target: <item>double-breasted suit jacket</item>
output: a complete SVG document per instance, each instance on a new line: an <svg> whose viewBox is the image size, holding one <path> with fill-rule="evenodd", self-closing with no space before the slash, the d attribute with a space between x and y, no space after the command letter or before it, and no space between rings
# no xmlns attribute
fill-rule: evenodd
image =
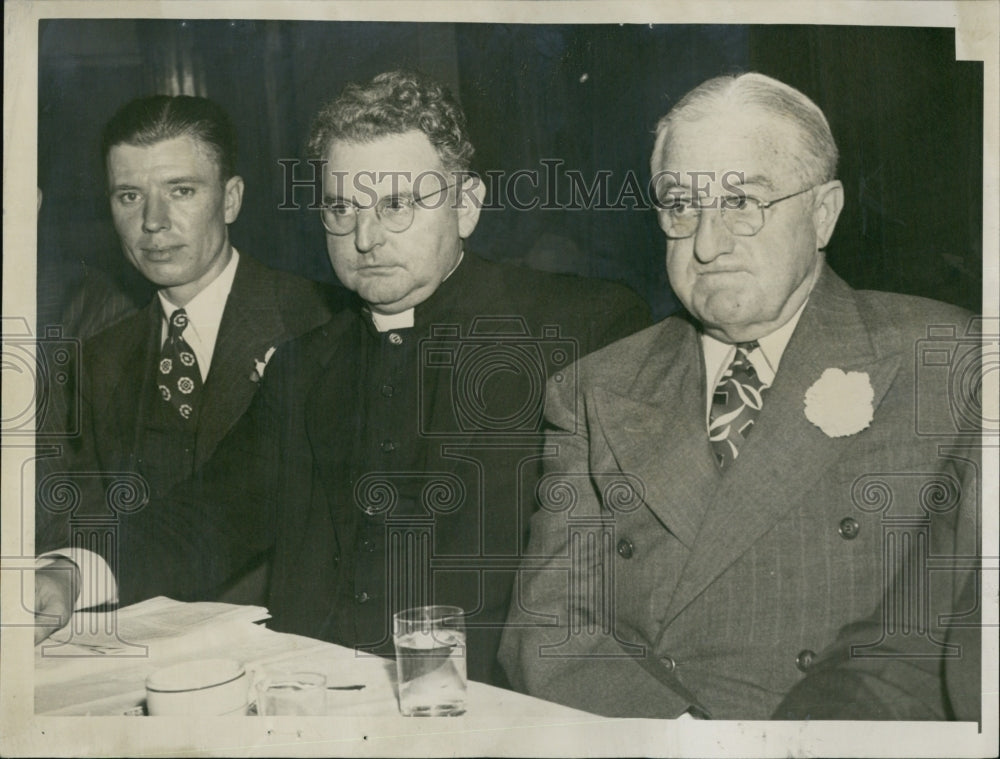
<svg viewBox="0 0 1000 759"><path fill-rule="evenodd" d="M684 712L726 720L789 717L837 716L818 704L829 703L858 718L943 718L951 716L941 674L947 623L941 613L958 613L954 597L976 552L977 439L964 433L950 406L955 368L969 321L964 311L924 299L852 290L827 267L809 298L751 433L735 462L722 472L715 464L706 431L706 380L698 328L690 318L677 315L581 360L577 394L551 385L546 414L553 428L546 442L559 448L539 486L543 505L532 521L527 561L515 591L500 656L514 686L541 697L612 716L675 717ZM873 392L871 425L837 437L839 419L869 400L827 383L826 418L819 426L806 417L804 397L829 367L862 374ZM932 342L938 361L925 363L920 351ZM795 694L815 707L798 711Z"/></svg>
<svg viewBox="0 0 1000 759"><path fill-rule="evenodd" d="M268 365L255 403L195 479L180 486L159 504L124 520L129 555L144 557L120 569L120 593L124 603L157 594L186 598L210 597L215 587L255 552L274 548L269 604L272 628L329 640L377 655L391 653L391 614L401 607L426 603L455 604L467 611L469 677L499 683L496 652L543 454L540 427L545 377L577 356L649 325L648 307L627 288L598 281L535 272L491 263L467 254L455 272L415 312L413 327L378 333L358 302L322 327L279 348Z"/></svg>

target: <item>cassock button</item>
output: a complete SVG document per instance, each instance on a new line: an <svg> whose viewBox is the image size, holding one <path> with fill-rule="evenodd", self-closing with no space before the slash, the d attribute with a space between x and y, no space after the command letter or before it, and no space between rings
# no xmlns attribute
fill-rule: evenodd
<svg viewBox="0 0 1000 759"><path fill-rule="evenodd" d="M852 540L857 537L860 530L860 525L853 517L846 517L840 521L838 529L839 533L844 540Z"/></svg>
<svg viewBox="0 0 1000 759"><path fill-rule="evenodd" d="M673 672L676 667L676 662L672 657L668 656L660 657L660 662L665 668L668 672Z"/></svg>
<svg viewBox="0 0 1000 759"><path fill-rule="evenodd" d="M360 604L366 603L369 599L369 595L363 591L355 595L355 597L357 602Z"/></svg>
<svg viewBox="0 0 1000 759"><path fill-rule="evenodd" d="M390 384L386 383L381 386L380 391L382 396L387 397L391 397L394 393L394 386Z"/></svg>
<svg viewBox="0 0 1000 759"><path fill-rule="evenodd" d="M382 452L386 453L390 453L396 449L396 445L394 441L387 439L380 442L380 448Z"/></svg>
<svg viewBox="0 0 1000 759"><path fill-rule="evenodd" d="M815 661L816 655L812 650L806 649L800 651L795 660L797 668L803 672L809 671Z"/></svg>
<svg viewBox="0 0 1000 759"><path fill-rule="evenodd" d="M617 552L623 559L630 559L634 553L634 546L632 542L625 538L621 538L617 544Z"/></svg>
<svg viewBox="0 0 1000 759"><path fill-rule="evenodd" d="M403 343L403 339L401 335L395 332L390 332L388 338L390 343L394 345L400 345Z"/></svg>

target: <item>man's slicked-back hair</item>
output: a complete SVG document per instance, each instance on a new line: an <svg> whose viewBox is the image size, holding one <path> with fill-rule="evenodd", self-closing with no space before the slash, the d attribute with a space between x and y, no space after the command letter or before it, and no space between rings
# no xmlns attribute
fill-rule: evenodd
<svg viewBox="0 0 1000 759"><path fill-rule="evenodd" d="M654 175L664 168L663 160L672 129L679 121L692 122L710 116L730 107L756 108L773 115L793 127L798 137L798 145L789 149L787 156L803 180L811 184L819 184L836 178L838 150L825 115L815 103L800 91L780 81L762 74L752 72L736 75L726 75L710 79L690 91L658 122L651 164Z"/></svg>
<svg viewBox="0 0 1000 759"><path fill-rule="evenodd" d="M215 102L203 97L155 95L133 100L124 105L106 125L102 134L101 151L105 166L111 148L118 145L149 146L166 140L187 136L199 141L213 154L219 167L222 182L236 175L237 145L236 131L227 113Z"/></svg>
<svg viewBox="0 0 1000 759"><path fill-rule="evenodd" d="M369 82L348 84L338 97L325 105L314 118L308 145L310 158L321 159L333 141L362 143L415 130L424 133L437 152L444 168L450 171L468 171L474 149L467 132L465 115L448 89L436 81L416 72L397 70L379 74Z"/></svg>

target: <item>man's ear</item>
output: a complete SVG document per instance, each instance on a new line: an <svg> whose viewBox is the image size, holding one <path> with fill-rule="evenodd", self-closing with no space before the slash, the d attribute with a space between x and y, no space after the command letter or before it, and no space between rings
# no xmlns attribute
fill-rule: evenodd
<svg viewBox="0 0 1000 759"><path fill-rule="evenodd" d="M235 175L226 181L224 191L225 224L232 224L237 218L241 209L244 186L244 182L241 176Z"/></svg>
<svg viewBox="0 0 1000 759"><path fill-rule="evenodd" d="M469 237L476 227L485 198L486 188L480 177L471 173L463 173L461 180L456 186L456 193L455 206L458 216L459 234L462 239Z"/></svg>
<svg viewBox="0 0 1000 759"><path fill-rule="evenodd" d="M818 187L815 198L813 217L817 240L817 249L824 249L832 235L844 203L844 192L840 180L833 180Z"/></svg>

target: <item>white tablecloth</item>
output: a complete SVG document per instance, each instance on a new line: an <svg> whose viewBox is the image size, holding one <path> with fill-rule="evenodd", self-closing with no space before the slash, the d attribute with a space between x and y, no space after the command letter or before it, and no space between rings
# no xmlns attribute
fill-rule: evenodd
<svg viewBox="0 0 1000 759"><path fill-rule="evenodd" d="M316 671L325 675L329 685L365 685L359 690L329 690L327 701L329 716L376 718L412 722L399 714L395 692L395 664L391 659L359 654L348 648L296 635L275 632L246 622L208 631L193 642L161 652L153 649L125 650L122 655L100 654L71 646L44 645L36 649L35 714L97 716L141 715L145 696L144 679L156 669L179 661L219 657L235 659L258 671L266 668ZM523 721L598 719L583 712L477 682L469 682L466 713L471 716L501 715L519 724ZM460 718L437 718L436 722L464 719Z"/></svg>

